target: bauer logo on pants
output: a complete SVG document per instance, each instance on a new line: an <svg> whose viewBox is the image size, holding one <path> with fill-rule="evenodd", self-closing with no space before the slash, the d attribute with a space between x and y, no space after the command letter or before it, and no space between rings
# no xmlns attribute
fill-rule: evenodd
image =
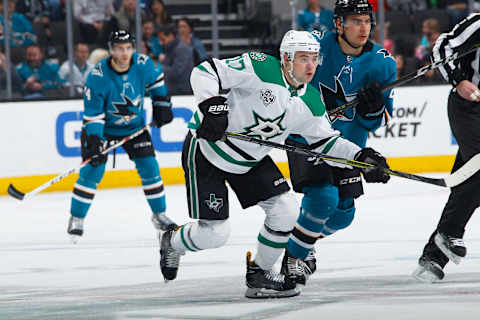
<svg viewBox="0 0 480 320"><path fill-rule="evenodd" d="M213 194L210 194L210 198L207 200L205 200L205 203L209 209L213 210L218 213L223 206L223 199L221 198L216 198L215 194L211 193Z"/></svg>

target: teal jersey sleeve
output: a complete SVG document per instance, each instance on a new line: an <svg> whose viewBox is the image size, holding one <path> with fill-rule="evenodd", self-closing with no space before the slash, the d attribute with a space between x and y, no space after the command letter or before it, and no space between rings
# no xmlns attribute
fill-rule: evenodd
<svg viewBox="0 0 480 320"><path fill-rule="evenodd" d="M83 99L84 103L84 128L88 136L89 135L93 134L103 138L105 119L105 105L107 96L106 89L109 85L108 80L104 78L103 70L105 66L104 59L96 65L89 74L85 83L85 87Z"/></svg>
<svg viewBox="0 0 480 320"><path fill-rule="evenodd" d="M147 93L150 97L167 96L167 89L165 83L165 77L161 65L159 64L155 67L153 60L148 57L144 69L146 74L145 83L145 88Z"/></svg>
<svg viewBox="0 0 480 320"><path fill-rule="evenodd" d="M372 72L372 79L369 81L377 81L383 88L396 80L396 63L392 55L390 55L386 49L376 46L373 49L375 53L372 60L371 65L373 69ZM383 125L388 122L393 112L393 89L390 89L383 92L383 95L385 103L385 117L372 120L366 120L357 115L356 120L360 122L361 126L365 127L369 131L374 131ZM368 86L368 83L364 84Z"/></svg>

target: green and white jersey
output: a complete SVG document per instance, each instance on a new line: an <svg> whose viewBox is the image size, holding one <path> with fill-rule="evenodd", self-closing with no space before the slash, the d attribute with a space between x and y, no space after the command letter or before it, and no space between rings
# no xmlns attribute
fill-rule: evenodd
<svg viewBox="0 0 480 320"><path fill-rule="evenodd" d="M192 70L191 83L197 105L207 99L219 95L219 88L228 90L227 99L230 109L228 116L228 132L239 133L282 144L290 134L298 134L305 138L309 144L317 143L315 151L342 158L351 159L361 149L354 144L340 137L338 132L333 130L318 91L308 83L298 90L288 84L282 71L280 61L272 56L256 52L249 52L237 57L222 60L212 59L217 70L213 69L209 62L204 62ZM199 138L199 144L202 152L212 164L225 171L237 174L246 173L271 151L270 147L233 139L213 143ZM201 111L197 109L189 124L192 134L200 125L203 118ZM329 163L333 165L344 167L344 165Z"/></svg>

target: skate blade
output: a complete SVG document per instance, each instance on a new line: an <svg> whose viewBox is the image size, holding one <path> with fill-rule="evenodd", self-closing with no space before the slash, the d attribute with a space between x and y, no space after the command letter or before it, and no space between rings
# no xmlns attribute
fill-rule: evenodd
<svg viewBox="0 0 480 320"><path fill-rule="evenodd" d="M442 252L443 253L454 263L458 265L461 261L463 257L461 257L452 252L447 248L442 240L441 236L439 236L438 233L435 237L435 243Z"/></svg>
<svg viewBox="0 0 480 320"><path fill-rule="evenodd" d="M438 282L442 279L439 279L436 275L425 268L421 266L418 266L416 270L412 273L412 277L413 277L418 280L425 283L433 283Z"/></svg>
<svg viewBox="0 0 480 320"><path fill-rule="evenodd" d="M77 244L78 240L79 242L80 236L78 235L71 234L70 237L70 242L73 244Z"/></svg>
<svg viewBox="0 0 480 320"><path fill-rule="evenodd" d="M246 292L245 293L245 297L253 299L258 299L281 298L285 298L297 296L302 292L297 288L296 288L289 290L283 291L279 291L271 290L263 288L247 288Z"/></svg>

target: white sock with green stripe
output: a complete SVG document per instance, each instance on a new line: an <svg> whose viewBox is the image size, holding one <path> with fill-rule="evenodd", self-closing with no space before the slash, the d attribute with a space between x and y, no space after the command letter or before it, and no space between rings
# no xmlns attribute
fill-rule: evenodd
<svg viewBox="0 0 480 320"><path fill-rule="evenodd" d="M174 234L171 243L173 248L178 251L197 251L205 249L221 247L225 244L228 239L230 232L230 225L228 220L198 220L200 221L184 224Z"/></svg>
<svg viewBox="0 0 480 320"><path fill-rule="evenodd" d="M258 236L257 252L256 256L254 260L256 264L265 270L271 270L274 265L278 259L282 254L289 238L290 232L275 231L265 225L263 225Z"/></svg>

